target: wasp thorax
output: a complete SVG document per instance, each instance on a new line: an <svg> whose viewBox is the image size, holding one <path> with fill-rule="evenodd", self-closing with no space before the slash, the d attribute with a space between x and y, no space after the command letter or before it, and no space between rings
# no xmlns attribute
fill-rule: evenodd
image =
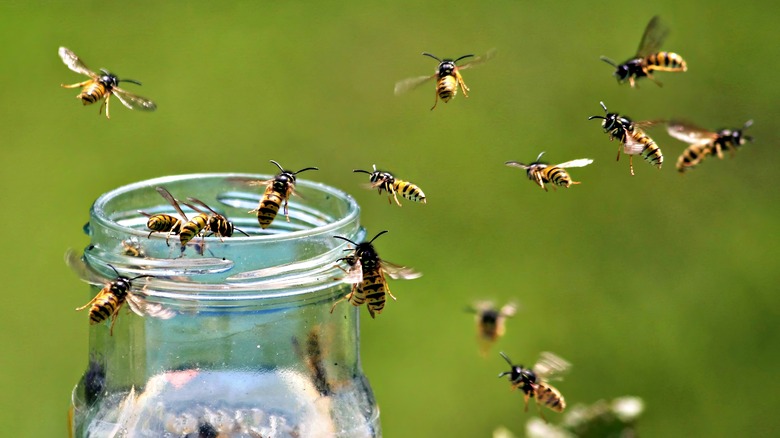
<svg viewBox="0 0 780 438"><path fill-rule="evenodd" d="M99 77L99 82L106 87L110 89L118 86L119 81L116 76L108 72L104 72L104 74Z"/></svg>

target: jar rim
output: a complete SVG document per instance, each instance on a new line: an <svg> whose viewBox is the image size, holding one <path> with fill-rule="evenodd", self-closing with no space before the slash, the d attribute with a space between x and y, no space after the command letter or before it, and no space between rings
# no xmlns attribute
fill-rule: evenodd
<svg viewBox="0 0 780 438"><path fill-rule="evenodd" d="M293 224L282 222L285 229L242 236L238 235L223 239L218 237L196 237L210 254L184 256L185 245L179 258L158 256L178 246L178 237L169 248L165 234L150 237L149 230L140 228L146 219L142 210L151 202L165 204L154 188L164 186L178 189L192 185L207 187L213 197L226 193L239 197L220 201L220 206L237 211L246 211L246 205L259 202L263 189L252 188L245 182L274 179L273 175L242 173L194 173L153 178L121 186L99 196L92 206L88 233L92 238L92 245L84 252L86 264L93 270L105 273L105 278L115 277L111 269L115 268L125 276L150 275L145 281L144 294L151 297L178 299L183 292L200 301L222 301L236 299L283 297L330 288L345 274L336 267L337 260L343 256L347 243L332 236L340 235L356 241L365 234L359 223L360 207L351 195L328 185L310 180L297 180L294 187L306 194L290 202L290 216L295 219ZM117 250L128 237L143 243L157 255L143 258L123 255ZM247 223L257 219L253 216L239 219ZM276 221L285 221L283 212L279 211Z"/></svg>

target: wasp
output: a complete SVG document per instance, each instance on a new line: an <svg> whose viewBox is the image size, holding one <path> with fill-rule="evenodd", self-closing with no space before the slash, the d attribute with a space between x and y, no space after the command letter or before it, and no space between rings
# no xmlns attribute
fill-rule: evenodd
<svg viewBox="0 0 780 438"><path fill-rule="evenodd" d="M501 351L500 354L511 367L510 371L502 372L498 377L508 375L513 390L520 389L524 395L525 409L527 413L529 398L536 398L537 406L542 405L556 412L562 412L566 406L564 398L559 391L547 382L553 376L564 372L570 367L569 363L552 353L543 352L538 362L530 369L514 363ZM543 416L540 408L539 413Z"/></svg>
<svg viewBox="0 0 780 438"><path fill-rule="evenodd" d="M387 294L394 300L397 298L392 295L384 274L394 279L410 279L419 278L421 274L408 267L403 267L380 259L373 245L373 241L388 231L380 232L369 241L358 244L342 236L334 236L334 237L348 242L355 246L350 254L338 261L345 261L348 267L347 269L340 268L347 273L345 281L352 284L350 293L338 300L331 308L331 313L340 302L347 300L354 306L359 306L365 303L372 318L381 313L384 307Z"/></svg>
<svg viewBox="0 0 780 438"><path fill-rule="evenodd" d="M172 196L168 190L163 187L156 187L156 189L161 196L168 201L179 214L182 220L178 233L182 251L189 242L197 236L203 236L209 224L210 216L207 214L196 210L197 214L188 220L186 215L182 210L177 200ZM205 247L205 244L200 247L202 255Z"/></svg>
<svg viewBox="0 0 780 438"><path fill-rule="evenodd" d="M578 159L555 165L549 165L540 161L545 152L541 152L533 163L527 165L516 161L508 161L504 164L511 167L518 167L526 170L528 178L536 183L547 192L546 184L552 183L555 191L555 185L562 186L567 188L573 184L580 184L580 182L573 181L565 169L572 167L583 167L592 163L593 159Z"/></svg>
<svg viewBox="0 0 780 438"><path fill-rule="evenodd" d="M233 223L224 216L214 210L203 202L195 198L188 198L189 203L182 203L200 214L204 214L208 216L207 224L204 230L205 232L209 232L218 237L222 242L224 237L231 237L236 230L246 236L250 236L243 231L235 227ZM195 203L208 210L209 214L190 203Z"/></svg>
<svg viewBox="0 0 780 438"><path fill-rule="evenodd" d="M151 230L148 236L149 239L154 232L163 232L167 233L166 238L166 244L168 244L169 237L172 235L178 235L181 230L181 226L186 222L186 215L183 220L172 215L164 213L150 214L139 210L139 213L148 217L147 224L146 223L147 228Z"/></svg>
<svg viewBox="0 0 780 438"><path fill-rule="evenodd" d="M378 189L378 193L381 195L383 191L387 191L388 195L388 202L392 204L393 198L400 208L401 205L397 197L398 192L405 198L415 202L427 203L425 195L421 189L416 185L410 182L395 178L390 172L377 170L375 165L373 165L373 172L357 169L352 171L356 173L365 173L370 175L370 187L373 189Z"/></svg>
<svg viewBox="0 0 780 438"><path fill-rule="evenodd" d="M743 134L744 130L752 126L753 120L748 120L741 129L722 129L716 132L709 131L689 123L681 121L670 121L667 127L668 132L672 137L690 144L679 157L676 164L677 170L682 173L695 167L708 155L716 155L722 160L724 150L728 150L733 158L737 149L747 142L753 142L753 137Z"/></svg>
<svg viewBox="0 0 780 438"><path fill-rule="evenodd" d="M600 59L616 68L614 75L620 84L628 80L632 88L636 86L635 80L646 76L660 86L663 85L652 76L652 71L668 71L672 72L687 71L687 66L685 61L678 53L659 51L661 45L668 34L668 28L661 21L659 16L654 16L647 25L636 55L632 58L619 65L603 55Z"/></svg>
<svg viewBox="0 0 780 438"><path fill-rule="evenodd" d="M639 126L647 127L658 123L658 121L649 121L635 122L626 116L622 116L616 113L609 113L604 103L599 102L605 112L605 116L590 116L588 120L599 118L603 120L602 125L604 132L610 134L610 140L618 139L620 143L617 155L617 159L619 162L621 147L623 152L629 156L630 172L632 176L634 175L633 164L633 156L641 154L644 159L653 165L660 169L663 162L663 155L661 150L656 144Z"/></svg>
<svg viewBox="0 0 780 438"><path fill-rule="evenodd" d="M510 302L506 304L499 309L495 307L493 302L488 301L478 301L471 307L467 308L467 311L475 314L478 338L480 342L481 352L484 357L487 353L492 344L505 334L505 320L515 315L518 307L516 302Z"/></svg>
<svg viewBox="0 0 780 438"><path fill-rule="evenodd" d="M121 275L113 265L107 264L117 276L108 282L93 271L89 269L84 261L74 251L70 250L66 253L66 262L79 276L83 280L94 285L103 285L102 289L86 305L76 308L77 311L89 308L90 325L98 324L108 319L111 319L110 330L110 335L113 335L113 328L120 309L126 301L133 312L141 316L150 316L162 319L169 319L174 315L173 311L164 308L158 304L149 303L140 293L134 292L132 282L141 278L152 278L152 275L141 275L131 278Z"/></svg>
<svg viewBox="0 0 780 438"><path fill-rule="evenodd" d="M79 83L69 85L61 84L63 88L74 88L83 87L81 92L77 97L86 105L102 100L99 111L101 115L104 106L106 110L106 117L110 120L109 104L111 95L115 95L123 105L130 109L136 109L146 111L152 111L156 110L156 104L152 101L124 90L118 87L119 82L128 82L141 85L138 81L130 79L120 79L115 75L104 69L98 74L89 69L77 55L65 47L60 47L58 53L63 62L71 71L91 77L90 79Z"/></svg>
<svg viewBox="0 0 780 438"><path fill-rule="evenodd" d="M485 62L492 58L495 54L495 50L491 50L486 55L477 57L465 64L458 66L457 62L467 58L474 58L475 54L469 54L461 56L453 60L448 58L442 59L424 51L421 55L430 57L439 62L434 74L430 76L421 76L405 79L396 83L394 91L396 95L402 94L421 85L429 80L436 79L435 102L431 110L435 109L440 98L445 103L456 96L459 86L465 98L468 94L469 89L464 82L460 71L470 68Z"/></svg>
<svg viewBox="0 0 780 438"><path fill-rule="evenodd" d="M296 172L292 172L285 170L274 160L269 160L282 171L272 179L261 181L251 181L249 185L265 185L266 189L257 208L249 212L256 213L259 225L263 229L267 228L274 220L282 203L284 204L284 214L288 222L290 221L288 211L288 201L289 197L295 194L295 189L296 175L307 170L320 170L316 167L310 167L304 168Z"/></svg>
<svg viewBox="0 0 780 438"><path fill-rule="evenodd" d="M121 254L126 256L142 258L145 257L146 254L137 238L133 237L123 240L121 243L122 247Z"/></svg>

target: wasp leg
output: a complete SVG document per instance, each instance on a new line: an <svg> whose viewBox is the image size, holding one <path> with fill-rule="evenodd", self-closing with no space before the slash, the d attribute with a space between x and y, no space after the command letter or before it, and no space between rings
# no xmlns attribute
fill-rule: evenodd
<svg viewBox="0 0 780 438"><path fill-rule="evenodd" d="M86 304L83 306L77 308L74 310L78 311L82 310L90 306L96 301L99 294L98 294L91 300Z"/></svg>
<svg viewBox="0 0 780 438"><path fill-rule="evenodd" d="M435 88L435 102L431 110L434 110L438 103L439 97L438 92L438 88Z"/></svg>
<svg viewBox="0 0 780 438"><path fill-rule="evenodd" d="M335 302L332 307L330 311L331 315L332 314L335 308L340 302L351 299L351 298L353 295L354 291L351 291L351 292Z"/></svg>
<svg viewBox="0 0 780 438"><path fill-rule="evenodd" d="M116 321L118 313L122 306L120 305L119 305L112 314L111 317L110 332L110 336L113 336L113 331L114 325Z"/></svg>
<svg viewBox="0 0 780 438"><path fill-rule="evenodd" d="M396 203L400 208L402 206L397 197L397 192L394 190L393 189L392 193Z"/></svg>
<svg viewBox="0 0 780 438"><path fill-rule="evenodd" d="M617 154L616 161L619 161L621 153L621 149L623 148L623 142L619 143L619 146Z"/></svg>
<svg viewBox="0 0 780 438"><path fill-rule="evenodd" d="M92 79L78 83L69 85L63 84L61 84L61 87L66 88L73 88L82 87L93 81Z"/></svg>
<svg viewBox="0 0 780 438"><path fill-rule="evenodd" d="M290 222L288 206L288 201L289 200L285 199L283 209L284 209L284 213L287 222Z"/></svg>
<svg viewBox="0 0 780 438"><path fill-rule="evenodd" d="M466 85L462 78L462 77L459 72L456 71L455 74L457 81L460 86L463 93L464 97L468 97L468 93L467 92L471 90L466 86Z"/></svg>
<svg viewBox="0 0 780 438"><path fill-rule="evenodd" d="M633 165L633 155L629 155L630 165L630 173L633 177L635 175Z"/></svg>
<svg viewBox="0 0 780 438"><path fill-rule="evenodd" d="M540 403L538 397L535 397L536 401L537 408L540 416L546 424L548 422L544 414ZM527 409L527 405L526 403L526 407Z"/></svg>
<svg viewBox="0 0 780 438"><path fill-rule="evenodd" d="M110 119L110 113L109 108L111 93L107 93L106 97L101 104L100 108L99 109L99 114L102 114L103 107L105 106L106 114L107 119Z"/></svg>

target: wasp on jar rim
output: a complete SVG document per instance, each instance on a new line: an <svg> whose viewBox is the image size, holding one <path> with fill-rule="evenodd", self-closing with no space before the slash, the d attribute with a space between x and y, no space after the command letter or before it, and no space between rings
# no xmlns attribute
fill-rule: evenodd
<svg viewBox="0 0 780 438"><path fill-rule="evenodd" d="M200 254L203 255L205 251L205 233L208 228L210 217L208 214L195 210L197 214L188 219L188 218L181 208L179 203L167 189L163 187L155 187L159 194L173 207L183 220L179 226L178 233L182 253L185 249L187 244L199 235L201 238Z"/></svg>
<svg viewBox="0 0 780 438"><path fill-rule="evenodd" d="M518 306L516 302L510 301L500 308L496 307L492 301L476 301L474 305L466 309L467 312L475 314L475 318L477 329L478 340L480 344L480 351L483 356L486 356L491 346L501 337L505 334L505 322L507 318L513 317L516 313Z"/></svg>
<svg viewBox="0 0 780 438"><path fill-rule="evenodd" d="M526 170L528 178L533 181L547 192L546 184L551 183L554 190L556 185L567 188L574 184L580 184L580 182L573 181L565 169L575 167L583 167L592 163L593 159L578 159L554 165L550 165L540 161L545 152L541 152L538 156L535 161L527 165L516 161L508 161L504 164L511 167L517 167Z"/></svg>
<svg viewBox="0 0 780 438"><path fill-rule="evenodd" d="M206 231L218 237L223 242L223 237L232 237L234 231L238 231L248 237L249 235L245 232L235 227L233 223L225 216L219 213L197 198L188 197L188 202L183 202L184 205L201 214L206 214L208 217L207 225L204 231ZM205 208L209 213L198 208L193 203Z"/></svg>
<svg viewBox="0 0 780 438"><path fill-rule="evenodd" d="M387 191L388 195L388 201L391 205L394 198L396 204L400 207L401 205L397 197L398 192L405 198L415 202L427 203L426 197L420 187L408 181L399 179L389 172L385 171L377 170L376 165L373 165L373 171L371 172L354 168L353 172L358 173L367 173L370 177L370 183L369 188L374 189L378 189L378 194L382 195L383 191Z"/></svg>
<svg viewBox="0 0 780 438"><path fill-rule="evenodd" d="M464 97L468 97L468 93L469 89L464 82L460 71L479 65L491 59L495 56L496 50L492 49L486 55L477 57L473 54L464 55L454 59L447 58L441 59L425 51L421 55L430 57L439 62L439 63L433 75L419 76L406 79L399 81L395 84L394 93L399 95L416 88L432 79L436 79L435 98L435 102L431 110L435 109L438 103L439 99L446 103L457 95L458 87L462 90ZM475 58L465 64L458 66L457 62L467 58Z"/></svg>
<svg viewBox="0 0 780 438"><path fill-rule="evenodd" d="M618 82L622 83L628 80L632 88L636 86L636 80L642 77L647 77L660 86L663 85L652 76L652 71L687 72L687 65L684 59L678 54L671 52L659 51L661 45L668 34L668 28L661 21L659 16L654 16L647 25L636 55L632 58L619 65L603 55L600 59L616 68L613 75L617 77Z"/></svg>
<svg viewBox="0 0 780 438"><path fill-rule="evenodd" d="M656 144L640 127L645 127L654 125L662 122L657 120L636 122L625 116L615 113L609 113L604 103L600 102L601 107L605 110L605 116L594 115L589 117L588 120L597 119L603 119L602 125L604 132L610 134L610 140L616 139L620 142L616 160L619 161L621 151L629 156L630 174L634 176L633 159L633 155L641 155L646 161L660 169L663 163L663 155L661 150Z"/></svg>
<svg viewBox="0 0 780 438"><path fill-rule="evenodd" d="M525 405L524 409L527 413L529 398L535 398L538 406L543 405L556 412L562 412L566 406L565 400L561 393L547 382L552 378L563 373L570 368L570 364L553 353L542 352L538 361L532 368L526 368L521 365L515 364L501 351L500 354L510 366L510 370L499 374L499 378L508 375L512 390L520 389L523 393ZM539 412L543 419L544 417L540 407Z"/></svg>
<svg viewBox="0 0 780 438"><path fill-rule="evenodd" d="M76 308L77 311L89 308L90 325L98 324L110 318L110 335L112 335L114 325L121 307L127 302L131 310L139 316L149 316L161 319L168 319L174 316L174 312L158 304L148 302L142 293L133 291L133 281L142 278L153 278L153 275L144 274L131 278L121 275L113 265L107 264L117 276L112 280L106 279L88 267L84 260L70 248L65 257L67 265L84 281L93 285L104 287L86 305Z"/></svg>
<svg viewBox="0 0 780 438"><path fill-rule="evenodd" d="M120 79L115 75L104 69L98 74L88 68L80 58L72 51L64 47L60 47L58 53L63 62L71 71L91 77L90 79L79 83L69 85L61 84L62 88L75 88L82 87L82 91L76 97L82 101L84 105L92 104L102 99L98 114L102 114L104 106L106 111L106 117L110 119L109 105L111 95L115 95L123 105L130 109L136 109L146 111L156 111L156 104L148 99L134 94L117 86L121 82L128 82L141 85L138 81L130 79Z"/></svg>
<svg viewBox="0 0 780 438"><path fill-rule="evenodd" d="M669 135L679 140L690 144L679 157L676 166L678 171L682 173L695 167L708 155L716 155L723 160L723 151L728 150L733 159L736 150L746 143L754 141L752 137L742 134L744 130L752 126L753 121L749 120L739 129L721 129L715 132L701 128L689 122L678 120L673 120L668 123L667 128Z"/></svg>
<svg viewBox="0 0 780 438"><path fill-rule="evenodd" d="M381 259L373 246L373 241L388 231L380 232L369 241L356 243L345 237L339 236L333 237L351 243L355 247L344 251L351 251L349 255L338 260L346 262L347 268L337 267L348 274L343 280L352 285L350 293L335 302L331 309L331 314L339 303L346 300L356 307L365 303L371 317L375 319L375 314L380 314L384 307L387 295L396 300L390 291L385 275L393 279L412 279L419 278L422 274L411 268L400 266Z"/></svg>
<svg viewBox="0 0 780 438"><path fill-rule="evenodd" d="M295 190L296 176L300 173L309 170L320 170L316 167L309 167L293 172L286 170L276 161L270 159L270 162L277 166L281 172L272 179L266 180L250 181L248 184L258 186L267 186L257 208L248 212L256 213L259 225L263 229L268 228L276 217L281 206L283 203L283 211L288 223L290 221L288 207L288 201L290 197L297 194Z"/></svg>

